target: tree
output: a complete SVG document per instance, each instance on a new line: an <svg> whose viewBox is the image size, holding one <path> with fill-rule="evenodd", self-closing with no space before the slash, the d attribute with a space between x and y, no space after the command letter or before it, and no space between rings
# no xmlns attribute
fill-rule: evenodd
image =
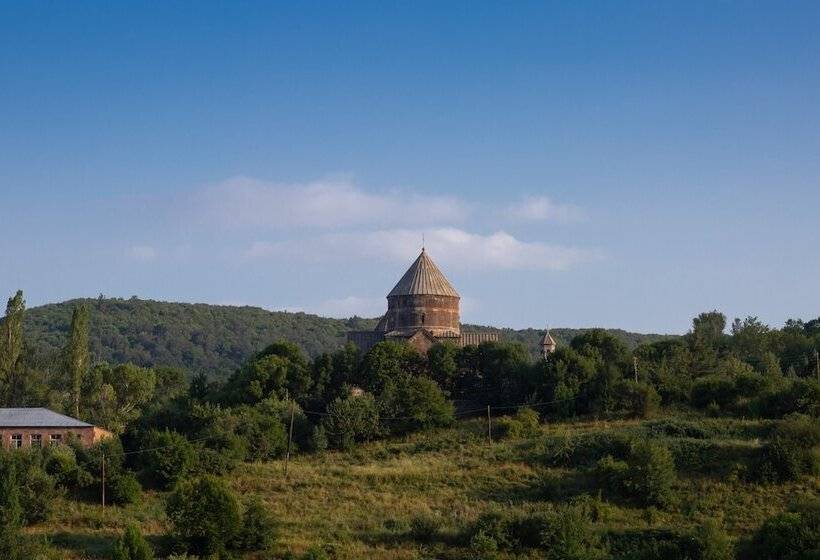
<svg viewBox="0 0 820 560"><path fill-rule="evenodd" d="M816 558L820 550L820 500L814 500L799 504L788 511L769 518L756 533L751 544L752 557L762 560L808 560Z"/></svg>
<svg viewBox="0 0 820 560"><path fill-rule="evenodd" d="M273 542L275 537L274 530L275 526L273 517L266 508L261 499L257 496L253 496L246 504L242 519L242 527L235 541L235 547L240 550L249 551L267 550Z"/></svg>
<svg viewBox="0 0 820 560"><path fill-rule="evenodd" d="M392 340L378 343L365 354L361 365L357 382L363 389L376 393L380 392L389 380L408 373L417 374L423 373L425 368L423 356L414 348L407 343Z"/></svg>
<svg viewBox="0 0 820 560"><path fill-rule="evenodd" d="M386 418L393 418L385 428L394 433L401 433L416 430L449 425L454 421L454 407L446 398L436 383L432 380L424 376L418 377L405 373L387 381L382 392L378 396L377 400L381 411Z"/></svg>
<svg viewBox="0 0 820 560"><path fill-rule="evenodd" d="M11 383L18 367L20 359L23 353L23 322L25 310L25 304L22 291L18 291L13 297L8 300L5 319L0 324L0 389L6 391Z"/></svg>
<svg viewBox="0 0 820 560"><path fill-rule="evenodd" d="M152 430L147 433L143 446L147 451L141 459L150 478L162 488L170 488L178 481L186 477L194 467L197 460L193 446L184 436L170 430L160 431Z"/></svg>
<svg viewBox="0 0 820 560"><path fill-rule="evenodd" d="M349 449L358 441L365 441L380 435L379 411L373 395L369 393L364 393L360 395L348 395L334 400L327 409L328 415L325 419L325 423L328 433L331 437L334 444L341 449Z"/></svg>
<svg viewBox="0 0 820 560"><path fill-rule="evenodd" d="M238 499L221 480L211 477L203 477L197 479L182 481L167 498L166 512L173 527L174 536L186 547L188 552L205 557L213 556L226 557L228 549L240 533L242 521Z"/></svg>
<svg viewBox="0 0 820 560"><path fill-rule="evenodd" d="M87 411L89 419L117 434L122 434L127 426L141 415L143 407L151 401L155 394L156 376L154 370L139 367L132 364L123 364L113 367L107 364L96 364L85 378L83 383L84 407Z"/></svg>
<svg viewBox="0 0 820 560"><path fill-rule="evenodd" d="M631 496L635 496L646 505L664 507L669 506L673 501L675 496L673 487L677 479L673 455L664 445L648 440L640 440L633 444L627 462L630 468L626 482L626 487Z"/></svg>
<svg viewBox="0 0 820 560"><path fill-rule="evenodd" d="M75 417L80 418L80 405L83 380L88 371L90 362L89 347L89 313L85 303L76 307L73 312L69 334L69 339L64 351L66 364L66 370L68 374L71 396L71 407Z"/></svg>
<svg viewBox="0 0 820 560"><path fill-rule="evenodd" d="M115 543L112 556L112 560L153 560L154 558L152 549L136 525L129 525L120 539Z"/></svg>

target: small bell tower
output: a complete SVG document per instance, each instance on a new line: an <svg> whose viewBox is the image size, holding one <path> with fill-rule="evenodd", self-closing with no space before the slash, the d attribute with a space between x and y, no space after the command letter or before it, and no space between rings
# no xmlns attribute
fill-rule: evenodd
<svg viewBox="0 0 820 560"><path fill-rule="evenodd" d="M550 355L556 350L557 344L555 340L550 333L549 327L547 329L541 341L541 356L545 361L548 360Z"/></svg>

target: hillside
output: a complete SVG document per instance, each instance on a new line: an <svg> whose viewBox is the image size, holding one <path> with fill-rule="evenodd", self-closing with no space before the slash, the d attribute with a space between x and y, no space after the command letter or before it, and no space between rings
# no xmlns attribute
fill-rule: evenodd
<svg viewBox="0 0 820 560"><path fill-rule="evenodd" d="M225 377L254 353L276 339L286 339L296 343L312 357L344 345L348 330L372 328L376 320L356 318L342 320L301 313L269 311L260 308L162 302L131 298L75 300L33 308L26 313L26 337L38 355L53 355L63 346L70 321L72 309L81 302L87 303L91 311L91 350L96 359L114 363L129 362L144 366L165 365L182 367L191 372L204 372L213 377ZM530 329L520 330L502 329L504 339L523 342L536 355L541 331ZM662 335L647 335L611 330L631 348L640 343L660 339ZM556 328L553 333L559 344L567 342L581 330ZM467 325L466 330L482 330L491 328Z"/></svg>
<svg viewBox="0 0 820 560"><path fill-rule="evenodd" d="M691 532L715 519L733 542L743 545L768 517L782 512L791 503L817 495L818 478L809 476L793 482L763 485L743 481L743 473L754 465L754 457L771 428L770 422L753 420L665 418L660 420L550 423L532 438L487 442L484 420L462 421L452 428L364 445L352 451L292 457L288 477L283 476L283 461L242 464L227 480L241 495L259 495L277 520L279 539L272 558L287 558L286 552L301 553L312 547L330 544L333 554L308 558L395 560L434 558L452 560L491 558L502 560L546 558L541 551L524 547L485 556L475 553L469 541L477 521L492 514L507 520L537 515L559 504L580 500L595 512L592 529L608 546L611 559L701 558L670 553L691 546ZM31 533L48 537L64 560L107 558L114 538L136 519L157 549L163 549L168 524L163 512L163 495L149 492L140 504L102 510L98 504L61 500L54 519L31 529ZM670 508L645 508L602 487L593 472L597 461L616 452L629 438L644 436L663 443L673 454L678 473L674 488L677 499Z"/></svg>

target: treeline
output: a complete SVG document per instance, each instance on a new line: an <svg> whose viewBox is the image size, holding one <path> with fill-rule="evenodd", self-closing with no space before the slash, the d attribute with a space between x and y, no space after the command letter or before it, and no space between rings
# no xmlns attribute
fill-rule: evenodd
<svg viewBox="0 0 820 560"><path fill-rule="evenodd" d="M89 332L89 349L95 360L113 363L131 363L143 367L161 365L180 368L193 373L204 373L212 378L223 379L272 341L282 339L294 342L311 358L344 347L347 331L373 329L377 320L356 317L344 320L325 318L303 313L273 312L253 307L239 307L161 302L137 299L113 299L101 297L47 305L28 310L24 330L32 352L43 362L53 358L62 350L74 308L84 304L93 314ZM519 330L503 329L501 333L504 340L522 342L534 357L540 352L539 341L544 332L531 329ZM629 348L663 337L612 330ZM553 334L559 343L567 343L581 331L570 329L554 329ZM481 330L489 328L467 325L465 330Z"/></svg>

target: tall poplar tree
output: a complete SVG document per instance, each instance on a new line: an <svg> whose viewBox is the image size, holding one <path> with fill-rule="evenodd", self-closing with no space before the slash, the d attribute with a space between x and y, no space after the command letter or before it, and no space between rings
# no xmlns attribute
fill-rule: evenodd
<svg viewBox="0 0 820 560"><path fill-rule="evenodd" d="M79 304L73 312L68 342L65 351L66 367L71 390L71 400L74 416L78 418L83 380L89 369L90 364L89 345L89 311L85 304Z"/></svg>
<svg viewBox="0 0 820 560"><path fill-rule="evenodd" d="M22 291L18 291L13 297L8 300L5 319L0 325L0 382L4 387L9 382L13 375L23 352L23 323L25 308L25 304Z"/></svg>

